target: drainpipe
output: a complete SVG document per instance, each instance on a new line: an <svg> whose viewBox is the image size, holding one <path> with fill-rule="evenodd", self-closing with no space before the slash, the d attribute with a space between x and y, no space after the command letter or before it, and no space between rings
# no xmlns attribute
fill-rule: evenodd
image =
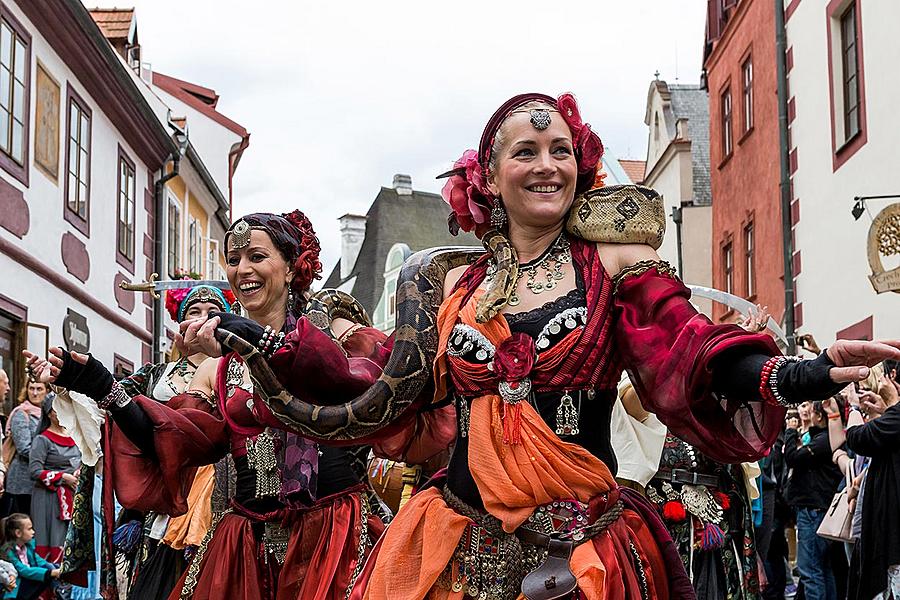
<svg viewBox="0 0 900 600"><path fill-rule="evenodd" d="M774 0L775 8L777 84L780 162L780 195L783 249L784 281L784 327L787 339L787 354L796 354L796 338L794 314L795 296L793 264L792 222L791 215L791 195L789 153L788 110L788 89L786 59L787 44L783 0Z"/></svg>
<svg viewBox="0 0 900 600"><path fill-rule="evenodd" d="M170 180L179 175L181 158L187 147L188 139L186 131L172 120L171 111L168 112L168 126L174 131L175 140L178 146L178 152L170 154L172 170L166 174L165 165L155 183L154 194L155 198L154 243L154 262L157 271L165 273L166 257L164 253L164 244L165 228L164 219L166 208L165 184ZM161 341L165 335L164 318L164 299L160 293L160 297L155 299L153 304L154 344L152 350L152 362L156 364L162 362L162 351L160 345Z"/></svg>
<svg viewBox="0 0 900 600"><path fill-rule="evenodd" d="M678 273L682 280L684 279L683 265L682 231L683 215L683 207L677 206L672 209L671 216L676 227L677 262Z"/></svg>

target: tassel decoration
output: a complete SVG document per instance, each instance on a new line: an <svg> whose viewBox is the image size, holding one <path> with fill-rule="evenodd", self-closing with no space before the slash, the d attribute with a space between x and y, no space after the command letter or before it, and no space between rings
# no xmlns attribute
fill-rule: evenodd
<svg viewBox="0 0 900 600"><path fill-rule="evenodd" d="M730 508L730 498L728 494L721 492L715 492L714 494L715 498L724 511L728 511Z"/></svg>
<svg viewBox="0 0 900 600"><path fill-rule="evenodd" d="M521 403L512 404L504 401L502 404L502 413L501 417L503 428L503 442L507 445L519 445L521 442L521 412L522 410Z"/></svg>
<svg viewBox="0 0 900 600"><path fill-rule="evenodd" d="M714 523L708 523L704 528L701 537L701 550L708 551L724 547L725 537L724 533L720 527Z"/></svg>
<svg viewBox="0 0 900 600"><path fill-rule="evenodd" d="M677 501L667 501L663 507L663 516L667 521L675 523L683 522L687 517L685 508L681 502Z"/></svg>
<svg viewBox="0 0 900 600"><path fill-rule="evenodd" d="M114 547L126 555L131 555L136 549L141 540L142 526L141 522L136 520L132 520L116 528L113 534L112 539Z"/></svg>

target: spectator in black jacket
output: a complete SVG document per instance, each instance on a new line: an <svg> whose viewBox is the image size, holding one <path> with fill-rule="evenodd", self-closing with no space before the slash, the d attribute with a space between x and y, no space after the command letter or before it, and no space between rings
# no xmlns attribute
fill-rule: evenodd
<svg viewBox="0 0 900 600"><path fill-rule="evenodd" d="M899 367L897 361L887 361L877 398L870 392L863 392L861 399L872 417L883 409L883 413L865 424L860 404L852 405L848 421L847 446L860 455L871 457L865 480L865 500L862 505L862 529L852 557L849 599L854 600L870 600L875 597L900 598L900 402L900 380L898 374Z"/></svg>
<svg viewBox="0 0 900 600"><path fill-rule="evenodd" d="M840 471L833 463L832 452L827 429L827 416L819 401L812 406L808 443L803 443L797 428L799 424L796 419L790 419L785 434L784 457L786 466L792 470L789 488L789 503L797 510L797 566L804 589L806 600L838 600L833 570L829 559L831 543L816 534L842 478Z"/></svg>

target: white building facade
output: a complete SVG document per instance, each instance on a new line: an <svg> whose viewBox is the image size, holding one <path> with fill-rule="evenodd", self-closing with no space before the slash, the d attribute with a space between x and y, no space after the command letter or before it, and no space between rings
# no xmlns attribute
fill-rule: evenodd
<svg viewBox="0 0 900 600"><path fill-rule="evenodd" d="M880 248L875 240L875 270L889 272L881 277L890 280L890 270L900 268L900 253L896 233L900 223L900 198L872 199L860 203L856 218L850 213L858 196L900 195L900 171L897 167L897 141L900 137L900 119L897 115L896 100L900 95L900 82L895 65L900 64L900 45L896 40L896 24L900 22L900 3L871 0L832 0L825 2L786 0L787 60L789 91L788 119L790 124L796 288L799 332L812 333L822 346L837 338L860 339L900 338L900 319L896 313L900 304L900 270L893 273L893 291L876 292L870 279L874 267L867 256L873 219L883 210L893 211L893 238L887 228Z"/></svg>
<svg viewBox="0 0 900 600"><path fill-rule="evenodd" d="M709 175L709 118L707 93L697 85L669 85L663 80L654 80L649 87L644 121L648 128L648 146L644 185L657 191L663 198L666 216L666 235L658 253L662 258L678 268L682 278L686 283L710 287L712 283L712 202ZM694 301L705 314L711 315L711 301L695 297Z"/></svg>
<svg viewBox="0 0 900 600"><path fill-rule="evenodd" d="M141 94L126 70L118 70L117 56L98 32L80 2L63 0L34 3L25 0L0 2L0 130L0 355L16 386L23 385L21 349L29 348L43 354L51 344L94 353L102 362L124 373L148 358L153 320L138 296L118 289L120 281L144 280L152 266L152 216L155 178L176 148L166 128L148 104L136 101Z"/></svg>

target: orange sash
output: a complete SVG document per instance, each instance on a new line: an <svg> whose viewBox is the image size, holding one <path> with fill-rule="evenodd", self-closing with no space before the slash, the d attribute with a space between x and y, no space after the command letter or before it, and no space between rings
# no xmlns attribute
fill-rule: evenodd
<svg viewBox="0 0 900 600"><path fill-rule="evenodd" d="M471 406L469 433L469 467L487 511L502 522L505 532L514 532L538 506L562 499L575 499L584 503L617 487L606 465L580 446L561 441L528 402L521 402L521 444L504 444L501 414L503 399L494 392L474 399ZM402 509L387 530L363 598L379 600L450 599L462 598L462 592L454 593L434 586L438 577L450 561L469 520L448 507L438 489L430 489L418 494ZM621 518L591 542L575 548L570 564L583 594L591 600L625 599L639 585L629 548L633 544L647 565L645 574L651 586L651 597L668 598L657 545L637 514L627 509ZM476 329L496 347L511 334L502 314L483 324L477 323L474 314L480 291L476 292L463 307L459 307L466 292L461 288L445 300L438 314L439 350L435 363L436 397L444 398L451 368L460 377L490 378L486 366L473 364L447 354L447 347L454 325L459 321ZM578 338L577 329L550 351L539 354L533 372L553 367ZM653 571L659 571L662 582L654 586Z"/></svg>

